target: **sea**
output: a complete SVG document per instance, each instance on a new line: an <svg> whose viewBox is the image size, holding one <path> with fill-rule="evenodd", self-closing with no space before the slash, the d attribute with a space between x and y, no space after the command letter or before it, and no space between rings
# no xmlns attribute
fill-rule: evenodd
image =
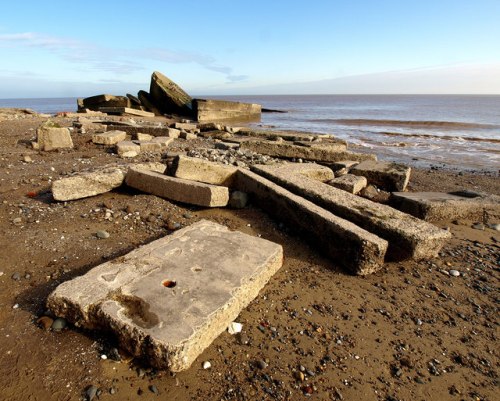
<svg viewBox="0 0 500 401"><path fill-rule="evenodd" d="M350 148L356 152L374 153L382 160L401 162L418 167L447 168L465 170L481 170L498 172L500 168L500 95L254 95L250 96L205 96L209 98L223 99L261 104L263 108L281 111L262 114L262 121L253 125L270 129L325 133L348 141ZM76 98L40 98L36 99L0 99L0 107L14 107L29 108L42 113L53 113L76 110Z"/></svg>

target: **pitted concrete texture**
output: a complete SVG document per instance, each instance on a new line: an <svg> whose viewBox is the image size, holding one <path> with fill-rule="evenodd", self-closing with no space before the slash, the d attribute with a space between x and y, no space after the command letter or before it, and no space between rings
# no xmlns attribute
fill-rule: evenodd
<svg viewBox="0 0 500 401"><path fill-rule="evenodd" d="M117 114L122 115L122 114L138 116L143 117L154 117L156 113L141 110L135 109L128 107L99 107L99 111L109 114Z"/></svg>
<svg viewBox="0 0 500 401"><path fill-rule="evenodd" d="M460 218L473 218L482 219L485 214L500 217L500 196L466 191L447 193L431 192L419 192L415 193L403 192L395 192L391 194L391 204L400 210L427 221L431 221L448 220Z"/></svg>
<svg viewBox="0 0 500 401"><path fill-rule="evenodd" d="M124 348L133 355L144 357L151 365L176 372L188 369L201 352L222 332L257 295L282 264L283 256L282 246L269 241L238 232L229 231L226 227L203 220L192 225L137 249L124 256L93 268L86 274L60 285L48 298L48 306L57 316L64 317L76 325L86 328L112 330Z"/></svg>
<svg viewBox="0 0 500 401"><path fill-rule="evenodd" d="M250 194L252 201L257 204L271 215L283 220L292 227L297 228L304 233L309 240L336 263L343 267L353 274L364 275L372 273L382 268L388 242L346 220L338 217L326 210L303 198L294 194L269 180L250 171L243 169L239 169L236 176L235 188Z"/></svg>
<svg viewBox="0 0 500 401"><path fill-rule="evenodd" d="M121 169L117 167L112 167L92 172L84 173L75 176L67 177L57 180L52 183L52 190L53 198L58 201L65 201L79 199L89 197L108 192L115 188L119 187L123 183L125 176L125 172Z"/></svg>
<svg viewBox="0 0 500 401"><path fill-rule="evenodd" d="M117 130L114 130L103 133L99 133L92 136L92 142L96 144L113 145L125 140L127 136L126 132Z"/></svg>
<svg viewBox="0 0 500 401"><path fill-rule="evenodd" d="M249 140L247 141L242 141L240 145L240 150L247 150L262 154L280 158L293 159L301 158L301 159L319 162L334 162L338 160L350 159L355 160L375 160L377 156L366 154L359 154L346 151L346 144L341 142L312 144L311 146L307 146L292 144L284 142L257 140Z"/></svg>
<svg viewBox="0 0 500 401"><path fill-rule="evenodd" d="M200 122L206 122L235 121L260 121L261 115L261 106L258 104L245 103L223 100L219 100L193 99L193 108L196 120Z"/></svg>
<svg viewBox="0 0 500 401"><path fill-rule="evenodd" d="M257 137L267 139L272 139L281 138L288 141L307 141L320 140L321 138L328 139L334 139L335 141L339 141L332 136L327 134L306 132L304 131L278 131L262 130L246 127L241 127L237 132L241 135L245 135L251 137ZM346 143L342 141L340 142Z"/></svg>
<svg viewBox="0 0 500 401"><path fill-rule="evenodd" d="M127 185L138 190L175 201L206 207L223 207L227 205L229 200L229 191L227 187L208 184L172 177L154 172L137 169L132 167L128 171L125 180Z"/></svg>
<svg viewBox="0 0 500 401"><path fill-rule="evenodd" d="M49 151L57 149L73 148L73 142L68 128L62 128L58 127L50 121L48 121L43 124L37 129L37 138L38 148L43 151Z"/></svg>
<svg viewBox="0 0 500 401"><path fill-rule="evenodd" d="M252 170L335 214L389 241L388 255L393 259L415 258L416 260L436 256L446 240L452 236L449 232L386 205L376 203L299 174L290 174L290 169L284 165L265 166L261 165L252 167Z"/></svg>
<svg viewBox="0 0 500 401"><path fill-rule="evenodd" d="M154 71L152 75L150 85L150 90L149 92L151 101L160 112L165 113L177 113L181 115L191 116L192 112L191 97L181 88L175 83L159 72Z"/></svg>
<svg viewBox="0 0 500 401"><path fill-rule="evenodd" d="M411 172L411 168L402 164L382 161L368 161L370 160L362 162L350 169L350 173L356 175L363 176L367 178L369 184L375 185L387 191L404 191L409 182Z"/></svg>
<svg viewBox="0 0 500 401"><path fill-rule="evenodd" d="M217 163L207 161L202 159L179 155L174 160L172 166L172 175L178 178L189 180L193 180L210 184L228 186L232 184L234 175L238 169L235 167L222 165Z"/></svg>

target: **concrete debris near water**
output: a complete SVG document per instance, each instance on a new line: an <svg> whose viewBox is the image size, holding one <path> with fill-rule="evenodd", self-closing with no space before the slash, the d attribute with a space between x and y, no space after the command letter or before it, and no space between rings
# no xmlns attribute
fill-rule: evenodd
<svg viewBox="0 0 500 401"><path fill-rule="evenodd" d="M135 356L146 357L151 365L176 372L188 369L201 352L221 333L226 330L244 308L255 298L266 283L281 266L283 261L282 247L275 243L239 232L230 231L225 227L215 223L202 220L192 225L137 249L124 256L96 267L84 275L62 284L48 297L48 307L58 316L63 317L79 327L114 331L122 347Z"/></svg>

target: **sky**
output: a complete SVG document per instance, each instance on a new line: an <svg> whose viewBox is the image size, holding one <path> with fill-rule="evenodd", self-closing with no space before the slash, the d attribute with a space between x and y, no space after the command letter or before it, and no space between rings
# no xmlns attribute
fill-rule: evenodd
<svg viewBox="0 0 500 401"><path fill-rule="evenodd" d="M83 97L101 93L122 94L148 90L152 71L160 71L193 95L298 94L449 93L500 94L500 0L396 0L285 0L252 0L112 1L36 1L3 2L0 17L0 98L51 97Z"/></svg>

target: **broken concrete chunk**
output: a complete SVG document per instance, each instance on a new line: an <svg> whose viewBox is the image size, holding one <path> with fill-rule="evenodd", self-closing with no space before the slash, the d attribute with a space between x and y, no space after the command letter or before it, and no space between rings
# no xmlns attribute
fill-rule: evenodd
<svg viewBox="0 0 500 401"><path fill-rule="evenodd" d="M156 116L161 116L162 114L159 109L155 106L151 97L149 93L145 91L141 90L138 93L138 97L140 101L142 106L148 111L153 112Z"/></svg>
<svg viewBox="0 0 500 401"><path fill-rule="evenodd" d="M174 141L174 138L163 136L159 136L157 137L153 137L155 138L151 139L151 142L158 143L160 144L162 148L164 148L168 147L169 144Z"/></svg>
<svg viewBox="0 0 500 401"><path fill-rule="evenodd" d="M392 258L402 259L410 257L418 260L436 256L446 240L452 235L446 231L386 205L379 204L341 190L307 177L302 174L290 174L290 169L280 165L266 166L261 165L251 167L256 172L297 194L328 210L336 215L348 220L373 233L389 241L388 255Z"/></svg>
<svg viewBox="0 0 500 401"><path fill-rule="evenodd" d="M213 185L172 177L153 172L143 171L134 168L130 168L126 176L126 184L133 188L161 197L180 202L206 207L223 207L227 205L229 200L229 192L227 187Z"/></svg>
<svg viewBox="0 0 500 401"><path fill-rule="evenodd" d="M138 132L138 133L135 134L133 139L140 141L150 141L154 138L153 137L152 135Z"/></svg>
<svg viewBox="0 0 500 401"><path fill-rule="evenodd" d="M261 105L256 104L219 100L193 99L193 109L196 120L200 122L238 121L243 121L247 122L252 121L260 121L261 117Z"/></svg>
<svg viewBox="0 0 500 401"><path fill-rule="evenodd" d="M358 176L350 174L345 174L332 180L328 182L328 184L340 189L348 192L352 194L357 194L363 189L367 186L367 179L362 176Z"/></svg>
<svg viewBox="0 0 500 401"><path fill-rule="evenodd" d="M137 249L124 256L93 268L85 275L61 284L49 297L47 305L56 315L65 318L80 327L113 331L122 346L133 355L143 358L156 367L169 369L175 372L187 369L196 359L257 295L282 264L283 256L282 246L266 240L238 232L233 232L218 224L203 220Z"/></svg>
<svg viewBox="0 0 500 401"><path fill-rule="evenodd" d="M117 144L117 143L125 140L127 136L126 132L122 131L115 130L102 133L94 134L92 137L92 142L96 144L111 145Z"/></svg>
<svg viewBox="0 0 500 401"><path fill-rule="evenodd" d="M174 159L172 166L171 175L180 178L188 180L193 180L210 184L227 186L231 186L235 174L237 169L236 167L227 166L197 158L180 155Z"/></svg>
<svg viewBox="0 0 500 401"><path fill-rule="evenodd" d="M197 135L196 134L184 131L181 131L180 134L180 138L183 139L190 140L197 139Z"/></svg>
<svg viewBox="0 0 500 401"><path fill-rule="evenodd" d="M131 141L122 141L116 144L116 148L117 154L123 157L133 157L137 156L140 152L141 149L140 146L135 143ZM133 156L131 155L134 154Z"/></svg>
<svg viewBox="0 0 500 401"><path fill-rule="evenodd" d="M402 164L382 161L372 161L366 160L350 169L351 174L363 176L367 178L369 184L373 184L388 191L404 191L409 181L411 172L411 168Z"/></svg>
<svg viewBox="0 0 500 401"><path fill-rule="evenodd" d="M168 78L159 72L154 71L152 75L150 87L150 94L153 104L163 113L171 113L189 116L193 115L192 108L192 100L190 96L176 84Z"/></svg>
<svg viewBox="0 0 500 401"><path fill-rule="evenodd" d="M348 221L336 216L330 212L301 197L296 195L267 179L252 172L240 168L237 173L235 187L239 190L250 194L253 201L273 216L286 221L292 226L303 232L310 241L335 262L339 264L354 274L364 275L372 273L382 268L388 242Z"/></svg>
<svg viewBox="0 0 500 401"><path fill-rule="evenodd" d="M468 219L482 219L484 214L491 214L500 215L500 196L482 193L460 192L445 193L433 192L418 192L414 193L400 192L394 192L391 196L391 204L400 210L427 221L431 221L448 220L461 218Z"/></svg>
<svg viewBox="0 0 500 401"><path fill-rule="evenodd" d="M239 148L239 144L238 143L222 142L216 142L214 145L215 149L227 150L232 149L237 149Z"/></svg>
<svg viewBox="0 0 500 401"><path fill-rule="evenodd" d="M220 124L219 124L212 122L206 122L204 123L199 123L197 124L197 128L200 129L201 132L208 131L223 131L224 129L224 127Z"/></svg>
<svg viewBox="0 0 500 401"><path fill-rule="evenodd" d="M83 107L90 110L99 111L99 107L130 107L130 100L125 96L116 96L107 94L98 95L89 97L83 99Z"/></svg>
<svg viewBox="0 0 500 401"><path fill-rule="evenodd" d="M140 146L140 151L143 152L157 152L163 149L163 147L161 143L152 141L132 141L136 144Z"/></svg>
<svg viewBox="0 0 500 401"><path fill-rule="evenodd" d="M178 122L174 123L174 128L179 130L183 130L190 131L197 130L198 128L196 123L187 123Z"/></svg>
<svg viewBox="0 0 500 401"><path fill-rule="evenodd" d="M119 187L123 183L125 176L125 172L121 169L117 167L112 167L92 172L83 173L73 176L64 178L57 180L52 183L52 190L53 198L58 201L65 201L79 199L89 197L108 192L115 188Z"/></svg>
<svg viewBox="0 0 500 401"><path fill-rule="evenodd" d="M344 159L347 157L360 160L375 159L375 155L359 154L346 151L346 144L340 142L336 143L314 144L310 146L303 146L292 144L287 142L263 141L250 140L248 141L242 141L240 145L240 150L247 150L274 157L292 159L301 159L327 163Z"/></svg>
<svg viewBox="0 0 500 401"><path fill-rule="evenodd" d="M48 120L37 128L37 141L39 150L48 151L58 149L73 148L73 142L68 128L62 128L52 122L52 121Z"/></svg>
<svg viewBox="0 0 500 401"><path fill-rule="evenodd" d="M128 107L99 107L98 110L105 113L110 114L115 114L122 115L122 114L138 116L143 117L153 117L156 115L152 112L151 112L135 109Z"/></svg>

